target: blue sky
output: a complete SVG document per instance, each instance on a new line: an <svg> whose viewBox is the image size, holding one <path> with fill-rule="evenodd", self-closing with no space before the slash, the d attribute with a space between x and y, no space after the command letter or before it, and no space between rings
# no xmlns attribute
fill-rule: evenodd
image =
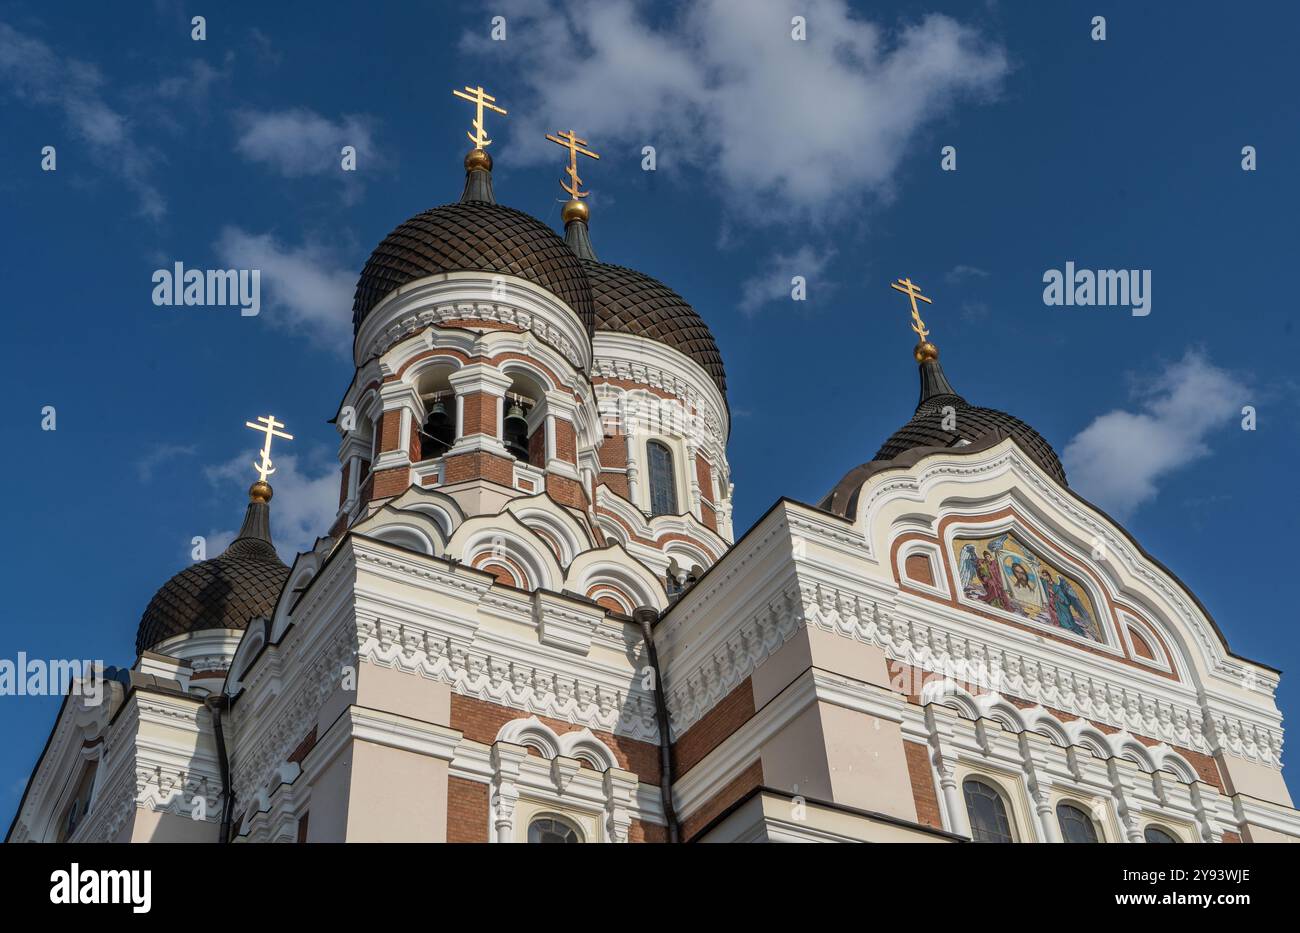
<svg viewBox="0 0 1300 933"><path fill-rule="evenodd" d="M186 564L193 535L217 547L239 524L257 441L243 421L270 410L297 436L281 460L273 509L276 538L287 552L321 533L338 488L331 417L351 375L347 344L352 286L370 248L405 217L459 196L468 109L450 89L482 82L512 113L494 123L497 198L559 227L561 153L539 135L572 125L604 156L583 173L594 194L592 236L601 259L640 268L685 294L712 327L728 366L738 533L782 494L813 503L911 414L918 391L905 303L887 284L906 274L935 299L926 313L950 380L972 402L1010 411L1032 424L1064 454L1073 485L1105 507L1200 595L1240 655L1300 670L1291 589L1293 558L1282 539L1300 518L1293 487L1300 444L1293 313L1282 278L1294 264L1300 183L1286 161L1300 146L1293 41L1300 13L1273 5L1017 3L846 4L838 0L697 5L544 3L494 3L223 5L0 3L0 178L7 306L3 372L12 444L0 470L9 499L0 656L85 657L129 665L138 618L157 586ZM199 268L257 264L263 271L263 312L153 306L151 274L178 261ZM1078 267L1151 269L1152 313L1137 318L1121 307L1046 307L1042 274L1073 260ZM0 812L6 823L53 721L58 699L0 698ZM1300 680L1285 677L1278 701L1286 714L1300 708ZM791 14L808 16L808 42L789 41ZM808 277L808 301L788 300L792 274ZM357 147L358 171L339 170L340 146ZM490 16L506 15L506 41L489 41ZM192 41L190 17L207 12L207 40ZM1239 429L1243 404L1257 407L1258 430ZM957 147L957 171L940 170L941 147ZM642 146L656 146L658 171L641 171ZM1107 40L1090 39L1092 16L1107 16ZM1244 145L1258 150L1258 171L1241 171ZM45 145L57 148L57 171L40 171ZM58 430L41 431L41 408L53 405Z"/></svg>

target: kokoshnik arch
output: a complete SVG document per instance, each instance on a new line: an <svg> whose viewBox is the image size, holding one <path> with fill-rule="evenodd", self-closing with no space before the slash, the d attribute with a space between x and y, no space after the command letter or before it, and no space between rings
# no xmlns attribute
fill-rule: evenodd
<svg viewBox="0 0 1300 933"><path fill-rule="evenodd" d="M1015 416L971 404L950 384L917 304L931 301L910 278L893 284L910 302L921 393L912 417L814 506L782 498L737 541L733 533L727 385L722 356L705 322L683 297L644 273L596 258L578 158L600 158L572 129L547 137L568 150L564 235L495 199L486 116L507 113L481 86L454 92L476 107L460 200L413 215L378 243L361 273L354 300L354 375L336 409L341 479L336 519L312 548L284 566L271 543L271 438L289 438L271 415L249 425L267 435L240 534L220 556L187 567L158 589L138 625L135 662L97 707L67 697L8 834L9 840L631 842L748 840L1234 842L1300 840L1300 820L1283 784L1276 670L1235 655L1197 597L1108 516L1072 492L1052 445Z"/></svg>

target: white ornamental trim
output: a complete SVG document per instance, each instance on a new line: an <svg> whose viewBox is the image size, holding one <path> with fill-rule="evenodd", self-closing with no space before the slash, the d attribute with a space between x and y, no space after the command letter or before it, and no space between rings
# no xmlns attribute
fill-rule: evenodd
<svg viewBox="0 0 1300 933"><path fill-rule="evenodd" d="M808 583L786 588L779 599L755 612L692 670L666 679L667 697L674 735L681 735L734 689L803 625L811 625L828 632L881 647L889 658L934 673L970 670L987 670L1010 694L1133 732L1211 754L1216 749L1277 768L1281 766L1282 730L1215 712L1205 715L1200 708L1155 696L1131 682L1080 673L940 625L910 621L885 612L872 600L822 584Z"/></svg>

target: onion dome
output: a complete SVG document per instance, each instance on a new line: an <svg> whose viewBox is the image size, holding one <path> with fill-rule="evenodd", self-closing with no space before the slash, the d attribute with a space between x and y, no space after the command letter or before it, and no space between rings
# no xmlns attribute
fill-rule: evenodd
<svg viewBox="0 0 1300 933"><path fill-rule="evenodd" d="M280 561L271 540L269 506L272 491L268 484L259 481L252 486L245 517L237 537L219 556L193 564L175 575L159 589L144 612L137 632L136 653L140 654L175 636L210 629L243 629L256 618L271 615L289 574L289 568Z"/></svg>
<svg viewBox="0 0 1300 933"><path fill-rule="evenodd" d="M595 307L595 330L630 334L659 342L682 353L700 365L726 397L726 376L722 358L711 331L685 299L659 281L630 268L599 262L592 248L588 231L589 213L586 204L577 200L566 203L563 213L566 241L585 266Z"/></svg>
<svg viewBox="0 0 1300 933"><path fill-rule="evenodd" d="M927 340L916 347L915 356L919 364L920 399L912 418L885 441L871 461L850 471L821 503L819 507L849 516L855 508L857 492L870 474L911 450L959 447L1011 437L1024 452L1055 481L1063 486L1068 485L1064 469L1054 449L1034 428L1014 416L998 410L971 405L951 387L938 360L938 348ZM944 425L948 407L953 408L949 431Z"/></svg>
<svg viewBox="0 0 1300 933"><path fill-rule="evenodd" d="M495 203L491 179L492 158L479 148L466 155L466 185L460 201L425 211L400 224L376 247L366 263L357 284L353 309L355 333L370 310L394 289L427 276L458 271L486 272L515 276L545 288L572 308L590 332L595 322L591 294L582 263L550 227L526 213Z"/></svg>

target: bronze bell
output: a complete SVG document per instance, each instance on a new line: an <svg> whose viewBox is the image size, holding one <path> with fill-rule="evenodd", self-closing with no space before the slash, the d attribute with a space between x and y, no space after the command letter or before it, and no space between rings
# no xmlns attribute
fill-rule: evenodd
<svg viewBox="0 0 1300 933"><path fill-rule="evenodd" d="M421 459L430 459L442 456L454 443L454 428L441 395L434 400L421 430Z"/></svg>
<svg viewBox="0 0 1300 933"><path fill-rule="evenodd" d="M527 461L529 456L528 445L528 425L521 405L518 400L513 400L503 423L504 444L510 454L520 461Z"/></svg>

